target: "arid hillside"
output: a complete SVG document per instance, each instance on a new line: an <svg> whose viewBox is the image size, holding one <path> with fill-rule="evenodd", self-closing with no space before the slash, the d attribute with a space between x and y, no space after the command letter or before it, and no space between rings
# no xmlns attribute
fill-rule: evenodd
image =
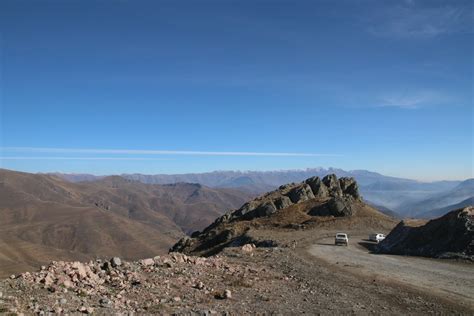
<svg viewBox="0 0 474 316"><path fill-rule="evenodd" d="M227 210L241 206L249 198L248 194L233 189L212 189L196 184L150 185L117 177L108 177L94 182L71 183L53 176L0 170L0 274L4 276L14 272L25 271L52 260L85 260L100 256L118 255L125 258L134 259L167 252L168 248L186 233L203 228Z"/></svg>
<svg viewBox="0 0 474 316"><path fill-rule="evenodd" d="M474 261L474 206L470 206L460 209L454 210L439 218L430 221L424 225L411 225L403 221L398 224L378 247L378 252L403 255L409 255L442 258L461 258Z"/></svg>
<svg viewBox="0 0 474 316"><path fill-rule="evenodd" d="M380 212L365 203L359 194L358 184L354 179L344 177L339 179L332 173L321 179L317 177L310 178L300 183L293 183L281 186L276 190L262 195L246 203L239 209L226 213L201 232L194 233L191 237L184 237L177 244L173 246L172 250L195 255L214 255L229 245L233 247L249 243L253 243L258 246L274 246L278 244L272 238L266 239L260 239L253 237L264 231L277 233L281 230L298 228L303 229L338 229L356 229L361 228L390 229L396 224L397 220Z"/></svg>

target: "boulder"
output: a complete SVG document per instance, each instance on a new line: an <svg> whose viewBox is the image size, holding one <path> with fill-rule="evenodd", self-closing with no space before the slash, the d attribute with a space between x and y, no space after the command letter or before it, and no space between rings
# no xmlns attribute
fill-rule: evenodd
<svg viewBox="0 0 474 316"><path fill-rule="evenodd" d="M244 205L233 214L231 215L237 216L241 216L245 215L250 212L254 210L260 205L261 201L257 201L253 200L244 204Z"/></svg>
<svg viewBox="0 0 474 316"><path fill-rule="evenodd" d="M338 180L335 174L330 174L325 176L322 180L323 184L328 188L329 194L333 197L342 197L342 192L339 181Z"/></svg>
<svg viewBox="0 0 474 316"><path fill-rule="evenodd" d="M245 220L251 220L255 218L263 217L268 216L276 212L278 210L277 209L274 204L270 201L266 201L259 205L254 209L242 215L241 218Z"/></svg>
<svg viewBox="0 0 474 316"><path fill-rule="evenodd" d="M351 203L346 200L342 198L334 198L329 201L328 206L332 214L337 217L345 216L349 216L353 215L353 211L351 205Z"/></svg>
<svg viewBox="0 0 474 316"><path fill-rule="evenodd" d="M351 177L344 177L339 179L339 183L343 194L346 195L352 196L354 198L358 200L360 200L360 196L359 192L358 185L355 179Z"/></svg>
<svg viewBox="0 0 474 316"><path fill-rule="evenodd" d="M297 185L296 183L287 183L289 184L281 185L278 189L278 190L281 194L285 194L287 193Z"/></svg>
<svg viewBox="0 0 474 316"><path fill-rule="evenodd" d="M44 279L45 280L43 280L46 287L49 287L54 283L55 279L52 273L47 273L47 274Z"/></svg>
<svg viewBox="0 0 474 316"><path fill-rule="evenodd" d="M243 253L249 253L253 251L255 247L255 245L253 244L246 244L241 248Z"/></svg>
<svg viewBox="0 0 474 316"><path fill-rule="evenodd" d="M277 210L285 209L293 204L289 197L285 196L279 196L273 200L273 204L274 204Z"/></svg>
<svg viewBox="0 0 474 316"><path fill-rule="evenodd" d="M329 201L322 205L317 206L311 209L308 214L312 216L331 216L338 217L349 216L353 215L353 210L351 206L351 202L343 198L333 198L329 200Z"/></svg>
<svg viewBox="0 0 474 316"><path fill-rule="evenodd" d="M312 177L304 181L310 186L314 196L317 197L324 198L329 196L329 193L327 188L324 183L323 183L319 177Z"/></svg>
<svg viewBox="0 0 474 316"><path fill-rule="evenodd" d="M288 192L288 196L293 203L298 203L306 201L312 199L316 198L315 197L309 185L305 183L295 187Z"/></svg>
<svg viewBox="0 0 474 316"><path fill-rule="evenodd" d="M85 265L82 263L78 262L74 262L72 266L73 269L76 270L76 274L80 280L85 279L87 278L88 272Z"/></svg>
<svg viewBox="0 0 474 316"><path fill-rule="evenodd" d="M218 299L230 299L232 296L232 294L230 290L227 289L222 292L219 292L215 294L215 298Z"/></svg>
<svg viewBox="0 0 474 316"><path fill-rule="evenodd" d="M140 261L143 266L150 266L154 265L155 262L154 261L152 258L146 258L148 259L143 259Z"/></svg>
<svg viewBox="0 0 474 316"><path fill-rule="evenodd" d="M112 267L116 267L121 265L122 263L120 258L118 257L113 257L110 261L110 262L112 266Z"/></svg>

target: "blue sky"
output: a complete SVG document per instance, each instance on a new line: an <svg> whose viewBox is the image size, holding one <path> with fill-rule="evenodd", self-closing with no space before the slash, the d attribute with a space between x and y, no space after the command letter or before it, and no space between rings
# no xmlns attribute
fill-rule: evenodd
<svg viewBox="0 0 474 316"><path fill-rule="evenodd" d="M425 180L470 178L473 174L473 1L289 1L251 0L189 1L21 1L5 0L0 3L1 102L0 167L35 172L53 171L104 174L128 172L155 173L177 173L219 170L266 170L332 166L347 169L367 169L391 175Z"/></svg>

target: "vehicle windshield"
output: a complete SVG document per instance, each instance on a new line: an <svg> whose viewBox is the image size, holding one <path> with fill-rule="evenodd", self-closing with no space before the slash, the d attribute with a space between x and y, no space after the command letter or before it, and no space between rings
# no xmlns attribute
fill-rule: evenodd
<svg viewBox="0 0 474 316"><path fill-rule="evenodd" d="M336 237L343 238L347 237L346 236L346 234L336 234Z"/></svg>

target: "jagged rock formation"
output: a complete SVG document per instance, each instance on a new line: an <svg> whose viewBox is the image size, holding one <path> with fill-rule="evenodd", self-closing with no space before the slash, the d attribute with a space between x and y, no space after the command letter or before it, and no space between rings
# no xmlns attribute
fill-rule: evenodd
<svg viewBox="0 0 474 316"><path fill-rule="evenodd" d="M378 247L378 252L394 254L446 258L452 257L463 258L474 260L474 207L470 206L463 209L459 209L451 212L440 218L430 221L425 225L417 227L412 227L403 221L398 224Z"/></svg>
<svg viewBox="0 0 474 316"><path fill-rule="evenodd" d="M255 218L268 216L280 210L299 203L314 199L327 199L327 205L322 208L330 210L325 215L343 216L346 215L351 215L350 212L341 212L340 204L346 205L355 200L360 200L357 184L353 178L342 178L338 180L334 174L325 176L321 181L318 176L310 178L301 183L292 183L281 186L276 190L265 194L244 204L241 208L232 212L226 214L218 219L216 223L244 220L250 220Z"/></svg>
<svg viewBox="0 0 474 316"><path fill-rule="evenodd" d="M177 251L190 253L211 254L221 249L227 245L237 245L248 242L255 242L258 246L260 242L249 240L242 235L245 230L244 225L239 225L240 222L247 221L268 217L288 208L301 205L305 213L311 216L327 216L342 217L351 216L356 213L353 203L362 203L357 184L353 178L337 178L333 173L321 179L315 176L300 183L292 183L281 186L276 190L260 196L244 204L241 208L229 212L219 218L202 232L194 232L191 237L185 237L172 247L170 251ZM270 241L263 241L264 245Z"/></svg>

